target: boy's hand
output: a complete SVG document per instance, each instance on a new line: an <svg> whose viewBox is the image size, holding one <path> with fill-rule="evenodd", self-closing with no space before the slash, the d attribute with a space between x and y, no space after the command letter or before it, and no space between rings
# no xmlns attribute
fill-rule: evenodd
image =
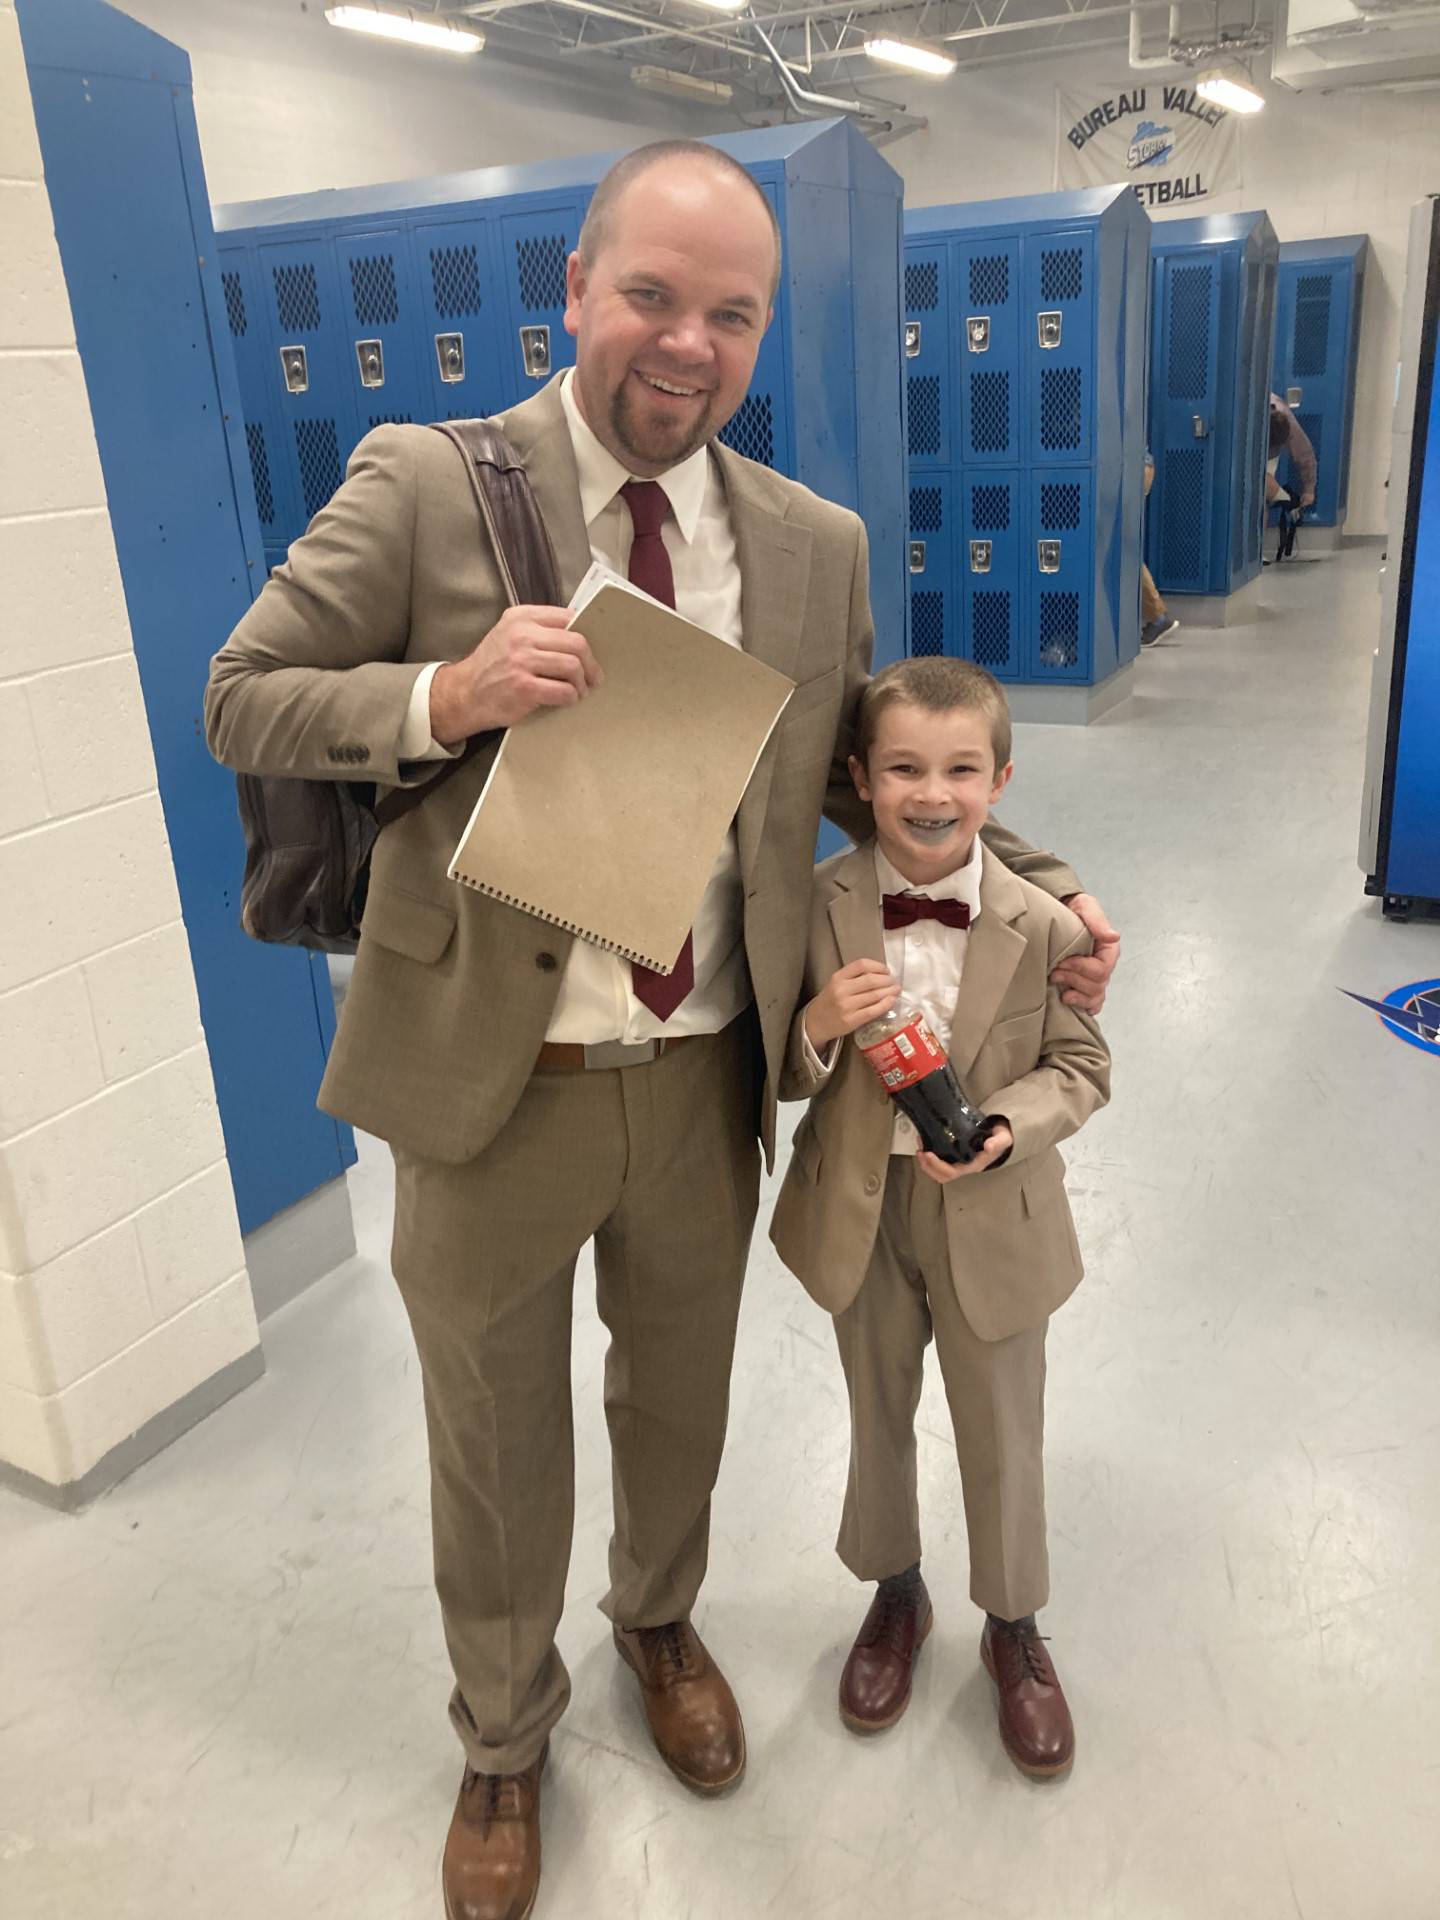
<svg viewBox="0 0 1440 1920"><path fill-rule="evenodd" d="M883 962L863 958L838 970L807 1006L803 1016L806 1035L816 1052L890 1010L899 996L900 986Z"/></svg>
<svg viewBox="0 0 1440 1920"><path fill-rule="evenodd" d="M1013 1134L1005 1123L999 1122L991 1131L979 1153L967 1164L951 1165L929 1151L917 1152L916 1159L919 1168L938 1184L948 1184L957 1179L987 1171L1014 1146Z"/></svg>

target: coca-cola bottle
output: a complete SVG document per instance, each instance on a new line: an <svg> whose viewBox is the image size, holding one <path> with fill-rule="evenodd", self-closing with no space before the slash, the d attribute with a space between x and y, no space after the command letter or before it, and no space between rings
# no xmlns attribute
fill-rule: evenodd
<svg viewBox="0 0 1440 1920"><path fill-rule="evenodd" d="M915 1126L924 1147L948 1164L966 1164L976 1156L996 1122L969 1104L945 1055L920 1008L901 1002L887 1013L856 1031L855 1040L892 1098Z"/></svg>

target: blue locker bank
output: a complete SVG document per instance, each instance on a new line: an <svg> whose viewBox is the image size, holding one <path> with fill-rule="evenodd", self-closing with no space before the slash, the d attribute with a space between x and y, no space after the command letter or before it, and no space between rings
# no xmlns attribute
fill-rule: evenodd
<svg viewBox="0 0 1440 1920"><path fill-rule="evenodd" d="M1353 416L1368 238L1360 235L1282 243L1279 248L1273 389L1288 403L1316 450L1318 489L1305 524L1339 528L1346 516ZM1277 476L1282 486L1288 486L1290 460L1284 456Z"/></svg>
<svg viewBox="0 0 1440 1920"><path fill-rule="evenodd" d="M1145 333L1151 222L1129 189L1116 187L910 211L905 218L905 314L912 651L973 659L1006 681L1085 686L1101 683L1136 656L1139 644L1138 597L1143 487Z"/></svg>
<svg viewBox="0 0 1440 1920"><path fill-rule="evenodd" d="M1245 586L1260 570L1278 241L1265 212L1165 221L1154 228L1149 432L1156 468L1147 521L1147 560L1161 593L1226 596Z"/></svg>
<svg viewBox="0 0 1440 1920"><path fill-rule="evenodd" d="M375 425L490 415L519 402L574 359L574 341L564 329L565 269L593 190L616 155L591 156L215 208L223 297L219 323L234 341L255 503L272 567L339 485L350 450ZM782 282L750 392L722 436L727 445L861 513L869 531L877 663L905 652L904 455L901 418L899 281L902 181L850 123L829 121L715 138L712 143L744 164L775 205L783 242Z"/></svg>

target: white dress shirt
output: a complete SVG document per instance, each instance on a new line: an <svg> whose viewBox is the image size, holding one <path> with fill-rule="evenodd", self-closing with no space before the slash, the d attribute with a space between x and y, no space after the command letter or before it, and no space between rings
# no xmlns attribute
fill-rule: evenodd
<svg viewBox="0 0 1440 1920"><path fill-rule="evenodd" d="M968 931L952 928L932 919L920 919L907 927L884 930L884 954L889 971L902 984L899 1005L920 1007L942 1049L948 1050L968 942ZM978 834L968 863L941 879L921 887L907 880L876 845L874 857L880 895L911 893L935 899L955 899L969 906L972 924L979 914L982 863L986 856ZM915 1127L897 1106L892 1134L891 1153L914 1155L921 1144ZM826 1074L833 1068L842 1041L832 1044L823 1060L810 1045L807 1035L804 1046L812 1068Z"/></svg>
<svg viewBox="0 0 1440 1920"><path fill-rule="evenodd" d="M752 996L743 942L743 900L737 837L732 823L692 925L695 987L668 1021L661 1022L633 993L629 962L578 938L572 945L546 1039L583 1045L618 1040L626 1043L721 1030L745 1008ZM728 644L742 646L740 568L723 485L705 447L658 478L672 506L660 534L672 564L677 612ZM598 440L581 415L573 390L573 374L564 374L561 397L577 463L582 511L593 557L627 577L634 524L619 490L633 477ZM433 667L417 678L401 739L401 758L437 758L448 753L429 733L429 693Z"/></svg>

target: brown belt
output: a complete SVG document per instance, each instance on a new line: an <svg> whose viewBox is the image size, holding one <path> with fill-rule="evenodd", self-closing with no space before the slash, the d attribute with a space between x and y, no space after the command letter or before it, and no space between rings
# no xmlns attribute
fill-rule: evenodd
<svg viewBox="0 0 1440 1920"><path fill-rule="evenodd" d="M608 1042L591 1045L547 1042L542 1044L534 1066L536 1071L565 1071L610 1070L649 1063L700 1035L678 1035L638 1043Z"/></svg>

